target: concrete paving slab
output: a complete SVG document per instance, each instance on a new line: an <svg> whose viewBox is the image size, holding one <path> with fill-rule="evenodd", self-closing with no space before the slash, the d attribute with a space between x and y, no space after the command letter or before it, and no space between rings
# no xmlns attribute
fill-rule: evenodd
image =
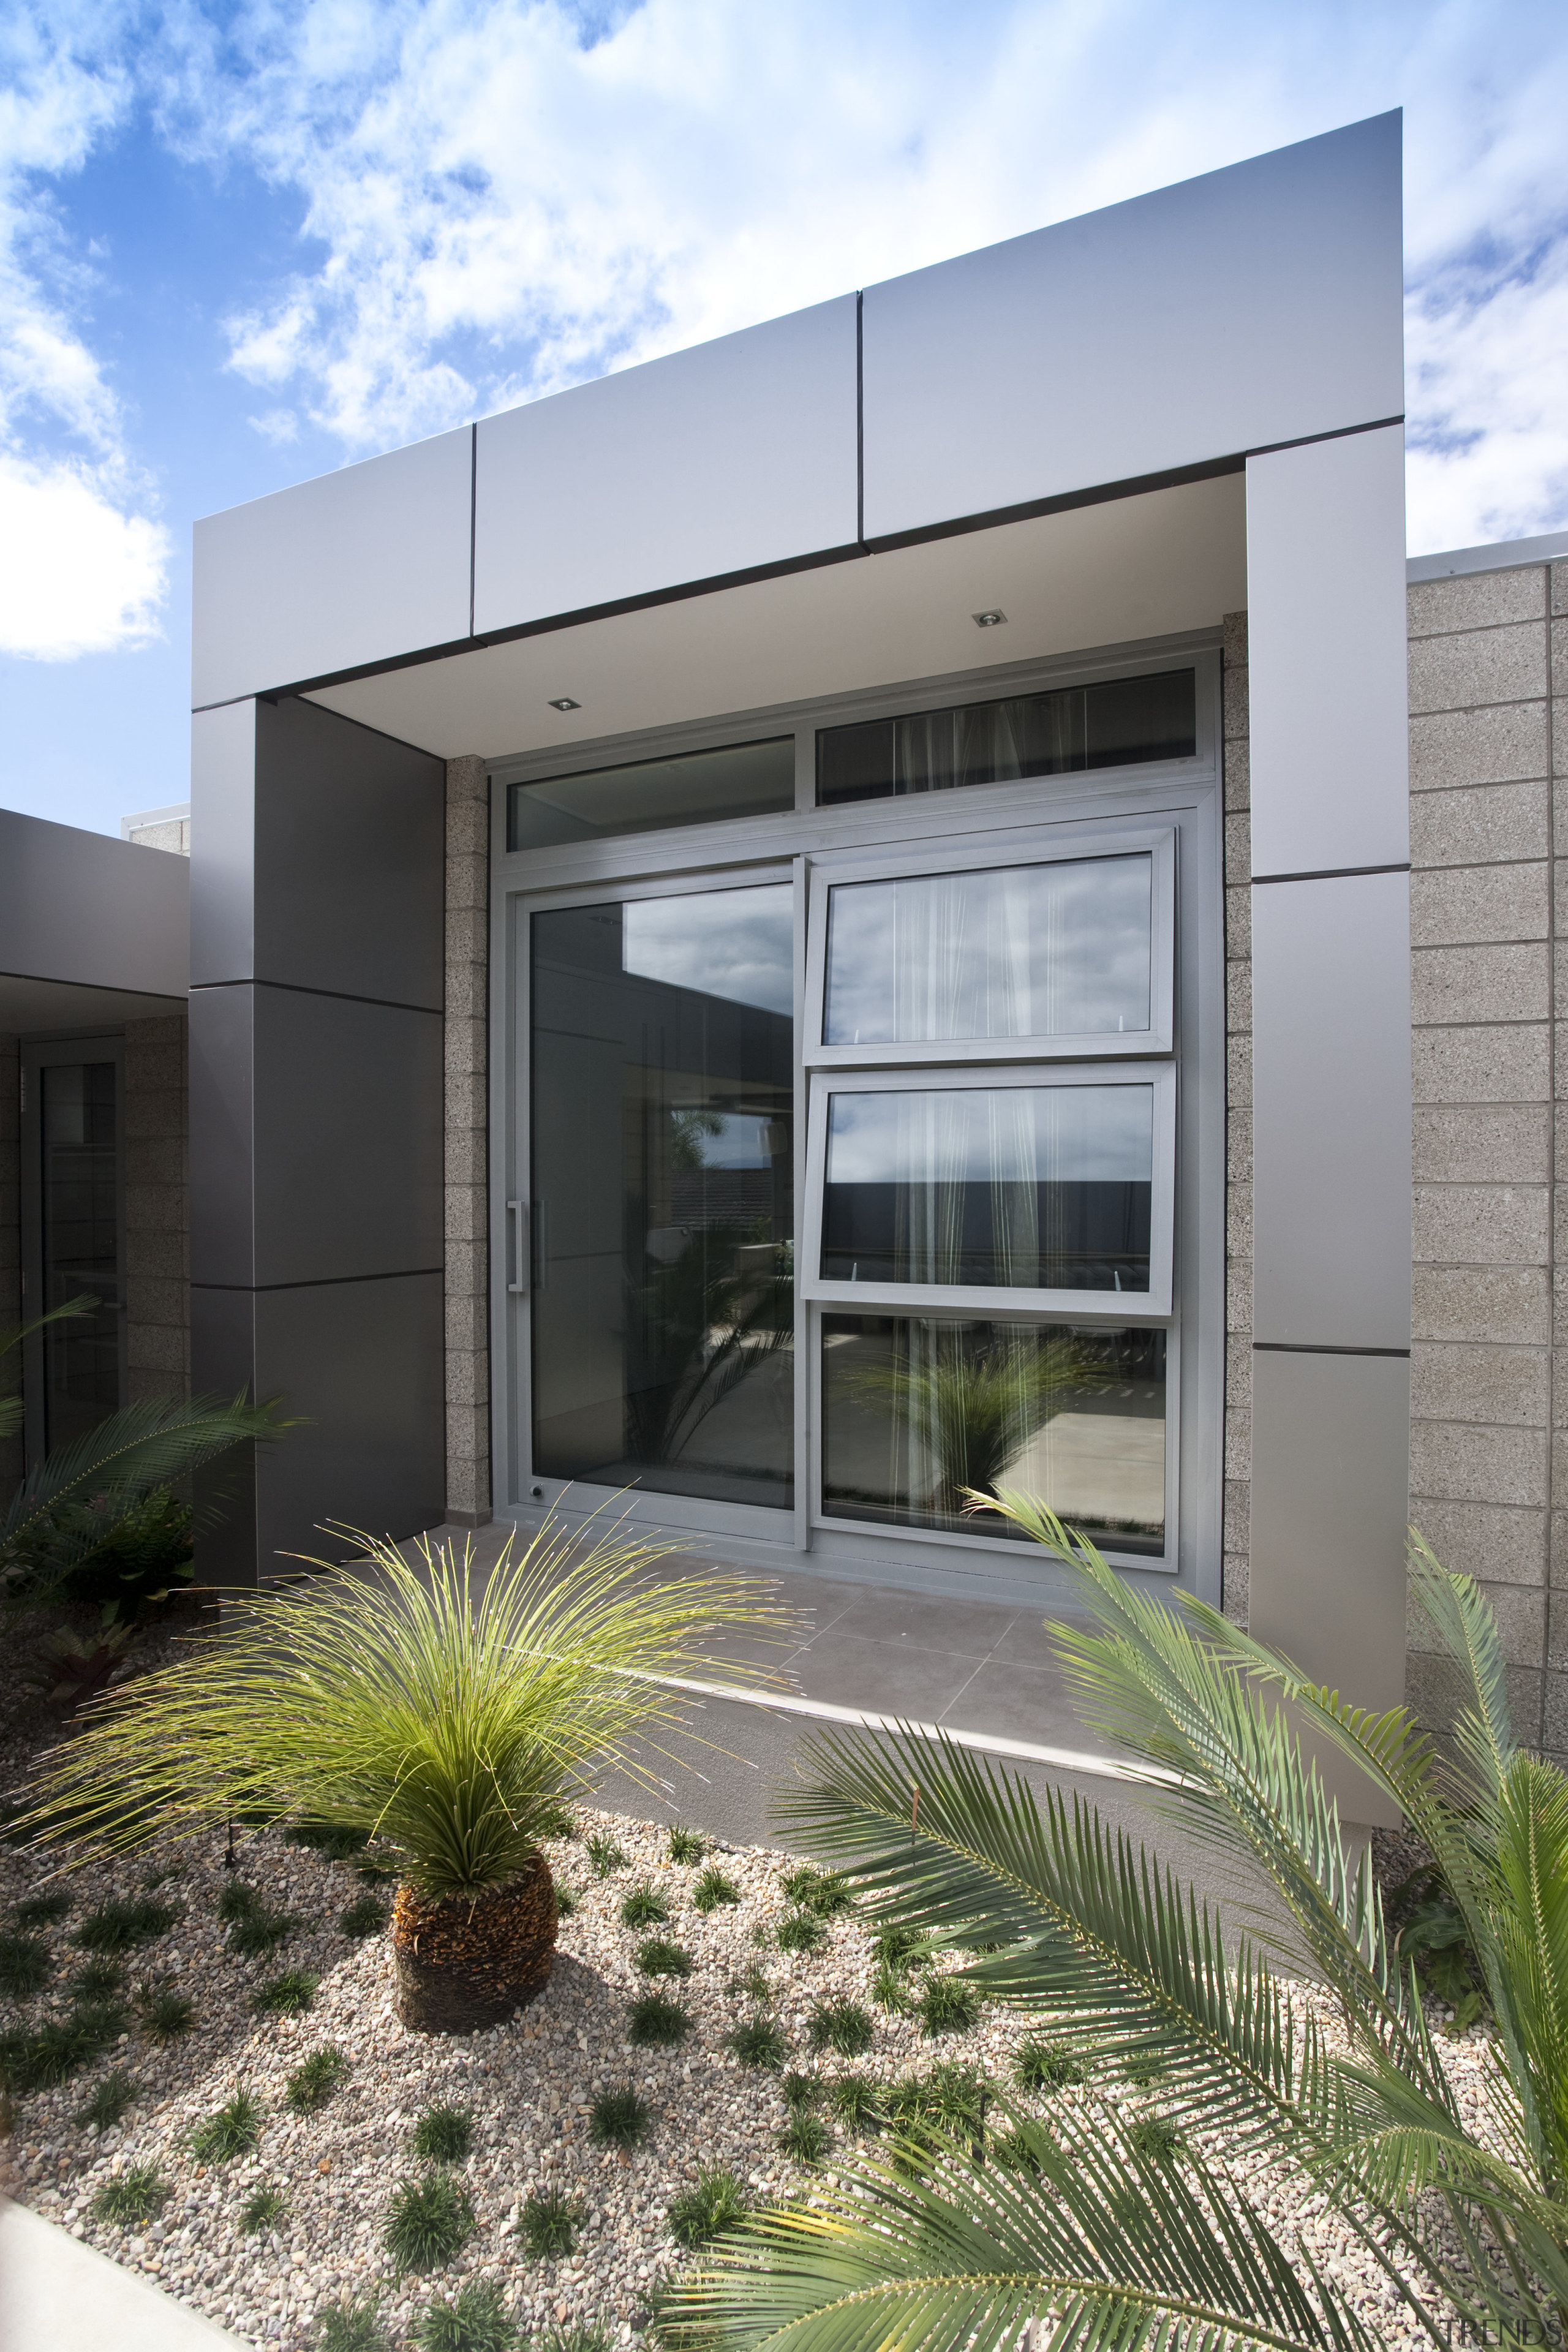
<svg viewBox="0 0 1568 2352"><path fill-rule="evenodd" d="M240 2340L24 2206L0 2199L0 2344L6 2352L238 2352Z"/></svg>

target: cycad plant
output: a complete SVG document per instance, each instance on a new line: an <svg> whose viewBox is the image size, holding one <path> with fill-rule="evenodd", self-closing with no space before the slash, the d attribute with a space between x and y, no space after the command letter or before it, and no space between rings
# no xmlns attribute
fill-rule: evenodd
<svg viewBox="0 0 1568 2352"><path fill-rule="evenodd" d="M635 1739L684 1718L683 1695L666 1679L715 1672L706 1641L724 1625L786 1629L787 1616L744 1580L712 1574L662 1579L652 1572L668 1549L609 1531L582 1548L560 1527L543 1529L515 1553L511 1538L486 1576L476 1571L472 1548L362 1538L364 1559L298 1586L247 1595L226 1606L223 1639L116 1690L84 1713L81 1733L46 1759L24 1829L69 1833L78 1855L111 1853L152 1836L207 1837L236 1818L301 1821L374 1836L398 1851L405 1876L423 1902L472 1901L516 1880L558 1822L560 1799L592 1769L615 1763L648 1781Z"/></svg>
<svg viewBox="0 0 1568 2352"><path fill-rule="evenodd" d="M996 1483L1023 1447L1062 1410L1073 1394L1102 1383L1102 1377L1071 1338L998 1333L989 1345L976 1349L963 1330L935 1325L925 1334L925 1353L906 1356L891 1365L869 1368L853 1376L853 1389L869 1402L890 1405L898 1422L925 1451L936 1475L928 1507L949 1517L962 1512L968 1496L978 1494L992 1510Z"/></svg>
<svg viewBox="0 0 1568 2352"><path fill-rule="evenodd" d="M973 1955L966 1975L1074 2053L1073 2085L1038 2104L993 2097L988 2130L853 2162L805 2208L766 2215L673 2295L668 2315L689 2343L741 2347L786 2339L793 2352L934 2352L1031 2344L1352 2348L1383 2340L1350 2294L1345 2273L1286 2247L1269 2216L1322 2200L1392 2300L1391 2338L1518 2344L1563 2344L1568 2315L1568 1783L1513 1741L1497 1627L1475 1583L1444 1570L1417 1538L1411 1557L1415 1593L1464 1675L1466 1691L1442 1749L1401 1709L1369 1717L1190 1597L1171 1609L1119 1580L1094 1549L1028 1500L1009 1493L1001 1507L1068 1565L1088 1627L1059 1629L1058 1649L1085 1715L1151 1769L1152 1797L1203 1836L1265 1872L1279 1900L1248 1932L1228 1934L1192 1890L1081 1801L1047 1797L946 1738L823 1736L787 1816L795 1832L846 1869L882 1919L930 1930ZM1461 2100L1384 1920L1369 1853L1356 1863L1295 1727L1350 1756L1426 1842L1460 1916L1493 2021L1484 2066Z"/></svg>

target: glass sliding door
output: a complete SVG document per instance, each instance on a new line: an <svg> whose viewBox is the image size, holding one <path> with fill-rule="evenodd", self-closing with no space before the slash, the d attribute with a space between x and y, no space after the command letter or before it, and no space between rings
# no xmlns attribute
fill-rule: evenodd
<svg viewBox="0 0 1568 2352"><path fill-rule="evenodd" d="M533 1471L542 1476L784 1510L794 1498L794 1135L795 1053L793 888L787 882L604 901L535 912L530 920L531 1172L527 1206Z"/></svg>

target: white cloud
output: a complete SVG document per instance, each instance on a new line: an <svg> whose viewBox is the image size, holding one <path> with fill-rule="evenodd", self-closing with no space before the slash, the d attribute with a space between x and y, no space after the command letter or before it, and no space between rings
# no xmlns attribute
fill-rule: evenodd
<svg viewBox="0 0 1568 2352"><path fill-rule="evenodd" d="M120 402L83 333L78 316L93 284L93 264L71 256L52 202L51 183L79 169L97 142L114 132L129 110L133 89L132 68L118 53L127 27L116 10L60 3L48 10L16 6L0 22L0 652L53 661L141 643L155 633L166 581L169 544L131 449Z"/></svg>
<svg viewBox="0 0 1568 2352"><path fill-rule="evenodd" d="M155 634L169 553L168 534L162 525L136 513L126 513L104 495L89 468L66 462L42 467L0 452L0 545L6 551L0 570L0 653L54 661L135 646Z"/></svg>

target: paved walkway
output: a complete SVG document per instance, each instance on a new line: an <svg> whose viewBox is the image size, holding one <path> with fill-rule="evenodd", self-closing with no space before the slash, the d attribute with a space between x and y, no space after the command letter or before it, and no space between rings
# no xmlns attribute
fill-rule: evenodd
<svg viewBox="0 0 1568 2352"><path fill-rule="evenodd" d="M5 2352L237 2352L239 2340L24 2206L0 2199L0 2345Z"/></svg>

